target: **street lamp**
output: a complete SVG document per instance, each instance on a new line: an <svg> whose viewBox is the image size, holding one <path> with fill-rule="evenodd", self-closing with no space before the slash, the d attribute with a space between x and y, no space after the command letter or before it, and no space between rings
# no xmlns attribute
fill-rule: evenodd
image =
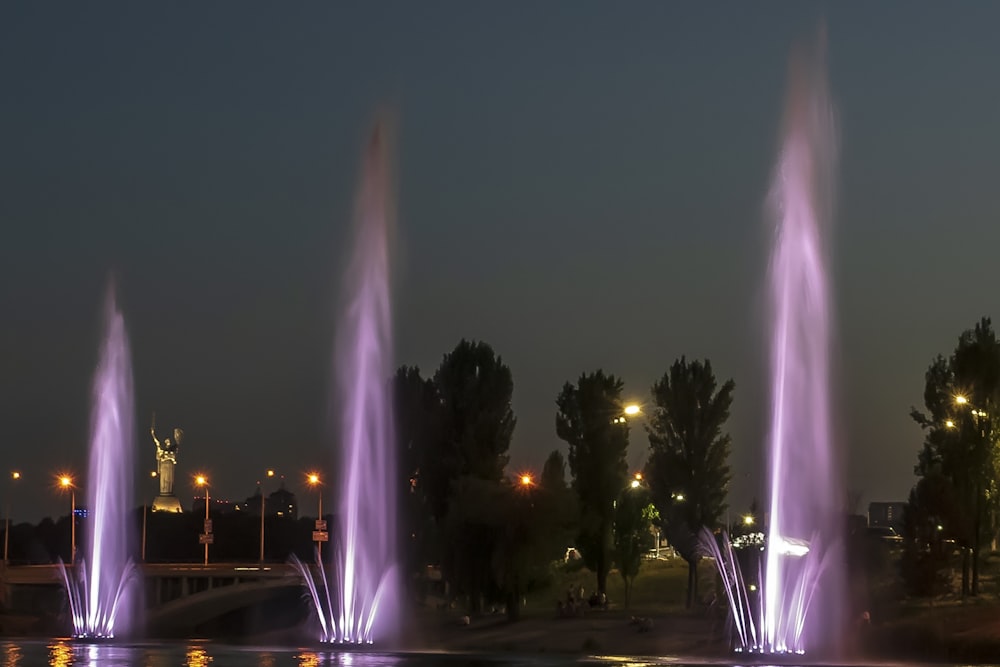
<svg viewBox="0 0 1000 667"><path fill-rule="evenodd" d="M5 517L4 540L4 544L3 561L5 567L8 563L9 531L10 529L10 486L8 486L7 492ZM11 479L13 483L21 479L21 473L18 471L11 471Z"/></svg>
<svg viewBox="0 0 1000 667"><path fill-rule="evenodd" d="M148 504L144 499L143 508L142 539L141 546L141 559L144 563L146 559L146 548L147 526L147 510ZM156 470L152 470L150 473L150 478L154 480L159 476Z"/></svg>
<svg viewBox="0 0 1000 667"><path fill-rule="evenodd" d="M307 483L317 490L318 504L318 512L317 519L315 523L314 540L317 545L317 562L322 562L322 543L328 536L326 528L326 524L322 514L322 497L321 480L318 473L313 472L307 474Z"/></svg>
<svg viewBox="0 0 1000 667"><path fill-rule="evenodd" d="M58 479L59 486L64 491L69 489L71 496L71 511L70 515L71 531L71 565L75 564L76 543L75 538L75 520L76 516L75 497L75 486L73 482L73 478L67 474L61 474Z"/></svg>
<svg viewBox="0 0 1000 667"><path fill-rule="evenodd" d="M520 476L520 484L524 487L528 487L533 485L533 480L530 474L525 473Z"/></svg>
<svg viewBox="0 0 1000 667"><path fill-rule="evenodd" d="M204 533L199 537L204 545L204 565L208 565L209 544L212 538L212 528L210 516L210 492L208 480L204 475L197 475L195 478L196 485L204 488L205 494L205 514Z"/></svg>
<svg viewBox="0 0 1000 667"><path fill-rule="evenodd" d="M755 522L755 520L753 516L749 514L748 514L743 517L743 522L745 526L752 526Z"/></svg>
<svg viewBox="0 0 1000 667"><path fill-rule="evenodd" d="M628 416L635 416L641 413L641 407L637 404L631 404L624 407L624 414Z"/></svg>
<svg viewBox="0 0 1000 667"><path fill-rule="evenodd" d="M260 564L264 562L265 548L265 496L263 483L260 486L261 499L260 514L261 512L260 527L260 539L259 560ZM275 474L274 469L266 469L266 478L273 478Z"/></svg>

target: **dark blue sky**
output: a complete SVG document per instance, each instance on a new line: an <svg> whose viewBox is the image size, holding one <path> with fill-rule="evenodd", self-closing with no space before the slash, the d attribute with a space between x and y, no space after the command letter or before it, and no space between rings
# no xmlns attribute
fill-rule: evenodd
<svg viewBox="0 0 1000 667"><path fill-rule="evenodd" d="M598 367L622 376L638 401L677 356L706 357L737 385L732 420L735 505L745 505L757 490L767 399L764 293L768 230L764 204L775 154L787 61L792 45L827 22L831 84L841 128L841 162L834 256L839 348L837 422L849 462L847 487L869 500L905 499L921 437L907 410L921 401L924 371L934 354L950 352L962 330L994 312L1000 164L999 6L983 2L954 6L907 2L875 3L197 3L21 3L0 6L0 221L0 415L4 468L19 467L27 477L14 496L15 519L65 511L48 478L57 468L84 472L90 385L97 354L100 305L109 271L116 273L133 346L142 472L153 466L153 445L144 433L154 409L161 427L184 426L179 475L209 470L221 495L244 498L268 466L294 479L309 466L330 468L331 445L325 429L335 312L362 139L376 107L389 103L398 113L399 248L396 301L397 360L431 372L461 337L487 340L513 369L518 422L511 454L515 467L537 466L555 446L554 400L563 382ZM644 460L645 436L634 428L631 463Z"/></svg>

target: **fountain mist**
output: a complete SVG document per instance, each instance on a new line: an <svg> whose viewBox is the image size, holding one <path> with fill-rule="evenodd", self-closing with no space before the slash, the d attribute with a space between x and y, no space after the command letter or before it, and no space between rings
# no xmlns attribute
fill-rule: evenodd
<svg viewBox="0 0 1000 667"><path fill-rule="evenodd" d="M89 550L88 557L79 561L70 573L64 566L62 572L67 591L74 628L74 637L109 638L114 636L125 590L135 568L128 556L128 510L132 501L133 449L133 389L129 346L123 318L116 308L113 288L109 288L105 309L105 336L94 380L91 423L89 473L86 483L88 517L85 522L85 546Z"/></svg>
<svg viewBox="0 0 1000 667"><path fill-rule="evenodd" d="M819 638L808 629L836 621L840 605L834 597L838 586L824 585L823 609L831 615L822 620L809 609L822 579L835 579L829 545L838 544L841 505L840 468L831 436L830 356L831 352L831 306L825 238L832 218L833 169L836 161L835 129L821 49L812 56L800 53L792 61L781 148L772 192L777 226L770 268L773 325L771 348L772 405L769 442L770 460L770 509L763 596L762 648L769 652L800 651Z"/></svg>
<svg viewBox="0 0 1000 667"><path fill-rule="evenodd" d="M335 581L328 581L321 563L318 570L322 582L317 586L306 567L299 567L320 620L322 641L371 644L378 629L390 622L394 584L396 477L389 381L393 371L391 352L390 256L389 250L392 217L385 123L379 122L364 152L362 178L355 211L356 234L353 256L345 282L347 299L337 338L335 361L337 414L340 434L340 496L334 571Z"/></svg>
<svg viewBox="0 0 1000 667"><path fill-rule="evenodd" d="M718 538L705 529L700 539L703 553L715 559L727 596L739 650L765 653L801 653L835 636L841 607L839 566L835 566L841 528L840 465L831 437L830 354L831 311L825 238L832 218L833 169L836 159L834 122L821 55L820 49L811 56L801 53L792 59L782 142L772 192L776 230L769 275L773 324L771 347L772 408L769 439L770 491L766 549L755 539L742 538L749 572L744 573L728 534ZM820 617L812 603L821 592L825 617ZM765 550L763 567L759 559L761 549Z"/></svg>

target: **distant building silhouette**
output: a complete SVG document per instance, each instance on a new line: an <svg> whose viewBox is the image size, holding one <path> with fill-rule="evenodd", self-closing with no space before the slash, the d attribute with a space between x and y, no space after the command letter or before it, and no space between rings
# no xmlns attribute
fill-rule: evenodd
<svg viewBox="0 0 1000 667"><path fill-rule="evenodd" d="M296 519L298 515L298 507L295 494L287 490L282 482L281 487L266 496L263 505L266 516ZM254 516L260 516L262 505L262 493L259 485L256 492L237 505L236 510ZM202 503L202 512L204 505Z"/></svg>
<svg viewBox="0 0 1000 667"><path fill-rule="evenodd" d="M868 510L868 525L871 527L893 527L898 533L902 533L904 514L906 503L901 501L893 502L870 502Z"/></svg>

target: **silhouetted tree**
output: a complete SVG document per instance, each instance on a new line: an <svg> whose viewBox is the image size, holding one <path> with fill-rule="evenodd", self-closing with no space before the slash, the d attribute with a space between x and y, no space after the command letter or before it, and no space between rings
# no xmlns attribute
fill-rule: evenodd
<svg viewBox="0 0 1000 667"><path fill-rule="evenodd" d="M566 383L557 399L556 429L558 437L569 443L569 463L573 478L572 486L579 500L580 528L577 545L586 565L596 572L598 593L605 593L607 577L612 561L612 531L614 515L614 503L625 484L627 473L626 455L629 431L627 422L622 418L623 406L621 398L624 382L599 370L594 373L581 375L576 385Z"/></svg>
<svg viewBox="0 0 1000 667"><path fill-rule="evenodd" d="M903 552L899 565L903 581L910 595L931 596L946 592L949 582L947 544L956 538L961 539L968 534L967 524L971 523L959 510L954 486L951 480L938 472L932 471L919 480L910 493L904 515L903 536ZM963 588L967 585L963 578Z"/></svg>
<svg viewBox="0 0 1000 667"><path fill-rule="evenodd" d="M513 380L510 370L488 344L463 340L445 356L433 379L440 405L440 435L435 439L423 470L436 518L448 514L466 516L463 512L448 512L455 501L457 480L468 478L496 484L501 481L508 458L507 454L516 422L512 408ZM468 530L456 529L456 518L449 521L453 538L448 543L452 550L443 561L446 577L450 571L461 577L463 591L469 596L471 611L478 611L490 577L490 562L496 541L489 522L481 522L477 516L470 516Z"/></svg>
<svg viewBox="0 0 1000 667"><path fill-rule="evenodd" d="M648 426L650 453L646 468L646 476L669 541L689 565L687 605L690 609L697 593L697 563L700 558L698 536L703 527L714 528L724 513L727 488L730 477L728 462L732 439L721 431L729 415L734 384L730 379L718 388L709 360L687 362L683 356L651 387L655 407Z"/></svg>
<svg viewBox="0 0 1000 667"><path fill-rule="evenodd" d="M952 484L955 500L963 515L969 517L960 538L964 547L970 550L972 559L971 594L978 595L979 567L981 544L995 534L998 492L998 458L996 450L996 411L1000 403L1000 347L989 318L983 318L973 329L963 332L950 359L939 356L933 360L925 376L924 401L927 413L911 408L911 417L925 430L925 440L914 471L921 477L940 474ZM967 577L963 575L963 595L966 591Z"/></svg>
<svg viewBox="0 0 1000 667"><path fill-rule="evenodd" d="M394 407L400 491L397 495L399 502L400 544L403 549L404 566L408 574L420 572L426 564L439 562L440 552L438 540L434 539L435 528L434 520L443 518L447 502L448 486L442 483L435 485L428 482L437 474L444 479L449 479L448 471L443 470L433 457L440 434L441 406L436 387L431 379L423 379L417 367L401 366L393 378Z"/></svg>
<svg viewBox="0 0 1000 667"><path fill-rule="evenodd" d="M538 501L534 506L538 511L546 516L539 538L539 561L547 566L552 561L564 558L568 546L572 545L579 529L577 498L566 482L566 463L561 453L557 450L553 450L545 461L537 487L532 493Z"/></svg>
<svg viewBox="0 0 1000 667"><path fill-rule="evenodd" d="M652 529L654 519L658 519L658 512L652 503L650 494L644 486L626 488L620 495L615 508L614 541L615 561L625 586L625 610L629 608L633 584L641 566L642 558L654 545Z"/></svg>

